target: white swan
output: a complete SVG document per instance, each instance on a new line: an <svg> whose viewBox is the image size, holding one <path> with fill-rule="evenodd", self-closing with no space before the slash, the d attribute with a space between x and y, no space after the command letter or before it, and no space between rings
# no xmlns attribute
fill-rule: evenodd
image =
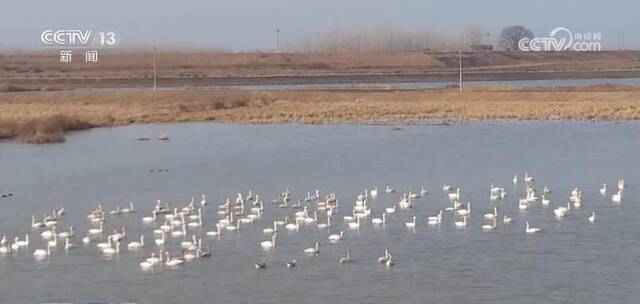
<svg viewBox="0 0 640 304"><path fill-rule="evenodd" d="M526 171L525 174L524 181L527 182L531 182L535 179L531 176L530 177Z"/></svg>
<svg viewBox="0 0 640 304"><path fill-rule="evenodd" d="M120 252L120 242L118 241L116 241L115 246L115 248L111 247L109 247L102 249L102 253L106 255L112 255Z"/></svg>
<svg viewBox="0 0 640 304"><path fill-rule="evenodd" d="M527 220L525 227L525 231L527 234L531 234L536 233L541 231L541 229L540 228L530 227L529 223Z"/></svg>
<svg viewBox="0 0 640 304"><path fill-rule="evenodd" d="M601 196L602 194L603 196L606 195L607 189L607 185L605 182L600 189Z"/></svg>
<svg viewBox="0 0 640 304"><path fill-rule="evenodd" d="M381 218L374 218L371 220L372 224L377 225L385 224L386 222L386 214L384 211L381 216Z"/></svg>
<svg viewBox="0 0 640 304"><path fill-rule="evenodd" d="M428 192L422 185L420 188L420 195L421 197L425 196Z"/></svg>
<svg viewBox="0 0 640 304"><path fill-rule="evenodd" d="M379 257L378 259L378 263L386 263L390 257L391 255L390 251L389 249L385 249L384 256Z"/></svg>
<svg viewBox="0 0 640 304"><path fill-rule="evenodd" d="M138 242L130 242L127 246L129 250L136 250L144 247L144 235L141 235L140 237L140 241Z"/></svg>
<svg viewBox="0 0 640 304"><path fill-rule="evenodd" d="M10 254L12 251L11 246L5 243L0 246L0 254Z"/></svg>
<svg viewBox="0 0 640 304"><path fill-rule="evenodd" d="M388 267L390 267L396 264L395 263L393 260L393 255L390 254L387 260L386 259L385 265Z"/></svg>
<svg viewBox="0 0 640 304"><path fill-rule="evenodd" d="M319 254L319 242L315 242L315 247L312 247L304 249L304 253L308 255L315 255Z"/></svg>
<svg viewBox="0 0 640 304"><path fill-rule="evenodd" d="M183 259L186 261L191 261L197 258L198 258L198 256L197 252L189 251L185 252L183 252Z"/></svg>
<svg viewBox="0 0 640 304"><path fill-rule="evenodd" d="M570 203L567 203L567 207L561 206L560 206L553 210L556 217L564 217L568 215L570 208Z"/></svg>
<svg viewBox="0 0 640 304"><path fill-rule="evenodd" d="M492 213L488 213L484 214L484 218L487 219L493 219L497 218L498 214L497 212L497 208L498 207L494 206L493 211Z"/></svg>
<svg viewBox="0 0 640 304"><path fill-rule="evenodd" d="M154 241L157 246L163 246L165 244L166 238L166 233L163 232L160 239L155 239Z"/></svg>
<svg viewBox="0 0 640 304"><path fill-rule="evenodd" d="M155 265L161 263L163 260L163 252L161 249L160 252L158 256L156 256L155 252L152 252L150 257L145 260L147 262L153 265Z"/></svg>
<svg viewBox="0 0 640 304"><path fill-rule="evenodd" d="M411 222L407 222L405 223L406 227L411 228L415 228L416 226L416 216L413 216L413 217Z"/></svg>
<svg viewBox="0 0 640 304"><path fill-rule="evenodd" d="M332 234L328 236L328 240L331 242L337 242L343 239L344 237L344 232L342 231L340 231L339 234Z"/></svg>
<svg viewBox="0 0 640 304"><path fill-rule="evenodd" d="M612 201L616 203L620 203L622 199L622 190L619 190L616 194L612 195L612 198L611 196Z"/></svg>
<svg viewBox="0 0 640 304"><path fill-rule="evenodd" d="M206 232L206 235L209 236L217 236L221 234L221 225L217 223L216 226L216 230L212 231L210 231Z"/></svg>
<svg viewBox="0 0 640 304"><path fill-rule="evenodd" d="M168 250L165 254L166 256L166 260L165 265L168 266L176 266L180 265L184 263L184 259L180 258L171 258L169 253Z"/></svg>
<svg viewBox="0 0 640 304"><path fill-rule="evenodd" d="M98 248L101 250L105 248L111 247L112 246L111 241L111 236L108 236L107 238L107 242L105 242L97 243L96 246Z"/></svg>
<svg viewBox="0 0 640 304"><path fill-rule="evenodd" d="M277 226L274 220L272 227L266 228L263 229L263 233L268 234L269 234L273 233L277 231Z"/></svg>
<svg viewBox="0 0 640 304"><path fill-rule="evenodd" d="M35 217L36 216L32 216L32 222L31 224L32 228L36 229L39 228L45 227L45 224L41 222L36 222Z"/></svg>
<svg viewBox="0 0 640 304"><path fill-rule="evenodd" d="M171 236L174 237L181 237L187 234L186 230L186 226L185 225L181 225L181 229L179 229L171 231ZM165 233L165 231L164 229L160 231L160 234Z"/></svg>
<svg viewBox="0 0 640 304"><path fill-rule="evenodd" d="M504 215L503 218L503 223L505 224L512 223L513 221L513 219L509 217L506 216L508 215Z"/></svg>
<svg viewBox="0 0 640 304"><path fill-rule="evenodd" d="M48 245L52 247L56 248L58 244L58 237L55 233L53 239L48 241Z"/></svg>
<svg viewBox="0 0 640 304"><path fill-rule="evenodd" d="M394 203L392 207L387 207L385 210L385 211L387 214L391 214L395 213L396 209L396 205Z"/></svg>
<svg viewBox="0 0 640 304"><path fill-rule="evenodd" d="M437 225L441 224L442 220L442 216L443 210L440 210L436 216L429 216L427 221L428 225Z"/></svg>
<svg viewBox="0 0 640 304"><path fill-rule="evenodd" d="M348 227L352 229L359 229L360 227L360 217L356 217L356 218L355 222L350 222L348 223Z"/></svg>
<svg viewBox="0 0 640 304"><path fill-rule="evenodd" d="M181 247L181 248L186 249L191 247L197 244L196 236L197 235L193 234L191 240L187 240L185 239L180 243Z"/></svg>
<svg viewBox="0 0 640 304"><path fill-rule="evenodd" d="M455 193L448 193L448 196L450 200L459 200L460 196L460 188L457 188Z"/></svg>
<svg viewBox="0 0 640 304"><path fill-rule="evenodd" d="M29 234L25 234L24 240L18 240L17 237L14 243L18 248L27 247L29 244ZM54 236L55 238L55 235Z"/></svg>
<svg viewBox="0 0 640 304"><path fill-rule="evenodd" d="M526 199L520 199L518 205L518 209L520 210L524 210L528 209L529 205L528 200Z"/></svg>
<svg viewBox="0 0 640 304"><path fill-rule="evenodd" d="M317 228L322 229L326 228L331 226L331 215L327 215L327 222L323 223L319 223L317 224Z"/></svg>
<svg viewBox="0 0 640 304"><path fill-rule="evenodd" d="M75 248L75 246L71 243L69 238L65 238L65 247L64 245L65 250L69 250Z"/></svg>
<svg viewBox="0 0 640 304"><path fill-rule="evenodd" d="M542 205L545 205L546 206L550 204L550 200L545 198L545 195L542 195L541 200Z"/></svg>
<svg viewBox="0 0 640 304"><path fill-rule="evenodd" d="M516 185L518 184L518 175L514 175L513 180L513 184Z"/></svg>
<svg viewBox="0 0 640 304"><path fill-rule="evenodd" d="M117 215L121 214L121 212L120 205L117 205L115 210L110 211L109 213L112 215Z"/></svg>
<svg viewBox="0 0 640 304"><path fill-rule="evenodd" d="M456 213L459 215L464 215L462 216L470 215L471 211L470 207L471 203L469 201L466 206L466 209L460 209L456 210Z"/></svg>
<svg viewBox="0 0 640 304"><path fill-rule="evenodd" d="M58 236L58 237L63 238L68 238L73 237L75 233L74 232L74 226L70 226L69 229L69 231L64 231L59 233Z"/></svg>
<svg viewBox="0 0 640 304"><path fill-rule="evenodd" d="M101 234L102 234L103 230L103 221L100 221L99 226L99 228L92 228L88 230L88 233L92 235Z"/></svg>
<svg viewBox="0 0 640 304"><path fill-rule="evenodd" d="M152 211L152 216L143 217L142 220L143 223L151 223L156 221L157 217L157 211L153 210L155 211Z"/></svg>
<svg viewBox="0 0 640 304"><path fill-rule="evenodd" d="M497 227L496 224L496 218L494 218L492 224L489 225L489 224L482 225L483 232L484 231L488 231L486 232L495 231Z"/></svg>
<svg viewBox="0 0 640 304"><path fill-rule="evenodd" d="M197 221L193 222L189 222L187 225L188 227L193 228L197 228L202 226L202 221L201 210L199 207L198 212L198 214Z"/></svg>
<svg viewBox="0 0 640 304"><path fill-rule="evenodd" d="M595 212L592 211L591 216L588 217L588 221L592 223L596 220L596 217Z"/></svg>
<svg viewBox="0 0 640 304"><path fill-rule="evenodd" d="M46 249L36 249L33 253L34 257L39 258L43 258L51 255L50 246L47 246Z"/></svg>
<svg viewBox="0 0 640 304"><path fill-rule="evenodd" d="M459 228L467 227L468 223L467 218L467 216L464 216L462 221L454 221L455 226Z"/></svg>
<svg viewBox="0 0 640 304"><path fill-rule="evenodd" d="M51 230L46 230L41 233L41 236L44 240L48 240L52 238L56 232L56 227L52 227Z"/></svg>
<svg viewBox="0 0 640 304"><path fill-rule="evenodd" d="M276 247L276 245L277 235L275 234L273 235L272 236L271 241L262 241L260 244L262 248L266 249L270 249Z"/></svg>
<svg viewBox="0 0 640 304"><path fill-rule="evenodd" d="M344 264L349 263L352 261L351 256L351 250L349 249L346 250L346 255L340 258L339 261L339 262Z"/></svg>
<svg viewBox="0 0 640 304"><path fill-rule="evenodd" d="M242 221L238 220L237 219L235 227L234 225L229 225L225 226L225 229L228 231L236 231L240 229Z"/></svg>
<svg viewBox="0 0 640 304"><path fill-rule="evenodd" d="M377 186L372 190L370 192L370 196L375 198L376 197L378 196L378 188Z"/></svg>
<svg viewBox="0 0 640 304"><path fill-rule="evenodd" d="M129 208L123 208L122 207L121 212L126 214L133 213L135 212L134 205L134 203L130 201L128 207Z"/></svg>
<svg viewBox="0 0 640 304"><path fill-rule="evenodd" d="M443 210L439 210L437 215L428 217L428 221L432 221L436 222L441 221L442 216L443 212Z"/></svg>
<svg viewBox="0 0 640 304"><path fill-rule="evenodd" d="M154 264L150 262L146 261L144 261L139 263L140 267L144 269L148 269L154 266Z"/></svg>
<svg viewBox="0 0 640 304"><path fill-rule="evenodd" d="M391 187L387 184L385 188L385 193L387 194L394 193L395 191L394 189L390 188Z"/></svg>
<svg viewBox="0 0 640 304"><path fill-rule="evenodd" d="M190 214L189 216L189 220L199 220L197 219L201 217L201 209L203 208L198 208L198 213L196 214Z"/></svg>
<svg viewBox="0 0 640 304"><path fill-rule="evenodd" d="M112 234L113 239L119 241L124 239L125 237L126 239L126 226L122 226L120 232L116 231Z"/></svg>
<svg viewBox="0 0 640 304"><path fill-rule="evenodd" d="M285 227L286 229L291 230L298 230L299 228L299 218L295 218L295 224L291 223L286 224Z"/></svg>

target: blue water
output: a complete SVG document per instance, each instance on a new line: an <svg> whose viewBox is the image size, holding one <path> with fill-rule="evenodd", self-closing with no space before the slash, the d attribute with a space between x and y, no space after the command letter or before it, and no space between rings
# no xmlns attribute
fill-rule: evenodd
<svg viewBox="0 0 640 304"><path fill-rule="evenodd" d="M193 303L227 302L235 303L639 303L640 258L637 232L640 227L637 188L640 176L639 124L589 123L512 123L441 126L403 126L401 131L388 126L329 125L323 126L289 125L245 126L246 125L194 124L143 125L96 129L70 134L66 143L39 146L0 142L0 193L14 196L0 199L0 233L11 238L31 233L30 247L9 255L0 255L0 303L82 302ZM138 264L156 250L152 226L141 223L142 216L148 216L157 198L178 207L205 192L210 204L204 208L204 228L187 230L213 246L213 257L189 262L178 268L157 267L151 271L142 271ZM345 240L335 245L327 243L328 230L304 224L298 232L280 231L276 251L263 251L258 243L269 238L261 229L298 210L278 207L270 202L288 186L295 198L305 198L307 191L335 192L342 204L332 222L331 233L345 230ZM91 225L86 216L101 201L108 210L135 200L137 210L134 214L106 217L105 232L127 225L129 242L144 234L148 243L142 252L123 251L107 258L93 244L85 246L80 240ZM430 193L415 202L414 208L388 216L385 227L374 227L367 219L358 230L350 230L341 218L350 213L357 193L378 186L381 192L386 183L399 192L368 201L375 217L399 199L400 192L424 186ZM228 196L251 189L266 201L262 220L212 238L203 235L215 225L217 206ZM38 233L30 228L30 215L39 216L63 205L66 211L58 226L60 232L76 225L75 249L66 252L60 245L47 260L35 261L32 252L45 246ZM462 201L473 203L469 228L457 230L451 222L461 219L447 212L440 227L427 226L426 217L451 204L440 188L444 182L461 188ZM527 211L519 211L516 204L524 189L523 184L513 185L511 179L526 172L535 177L534 187L540 191L545 184L552 189L549 208L536 203ZM565 204L574 186L584 191L583 205L561 220L554 218L553 208ZM494 206L515 220L510 226L499 222L495 233L482 232L483 216ZM627 185L621 205L610 201L618 178L625 178ZM491 183L505 187L508 194L504 200L489 201L488 188ZM392 250L397 264L390 268L376 263L386 247ZM170 141L135 141L136 136L155 136L168 132ZM319 240L321 251L318 256L308 257L301 251ZM354 262L345 266L337 262L347 248L352 250ZM169 238L167 247L173 255L180 255L179 238ZM525 220L542 229L538 235L524 234ZM253 263L267 259L267 269L255 271ZM603 182L610 184L607 198L597 191ZM418 217L414 231L404 226L414 215ZM298 266L287 270L284 261L296 258ZM592 210L598 215L595 224L586 221ZM165 172L149 172L153 167L170 169ZM311 212L317 204L308 203ZM322 211L318 220L326 221Z"/></svg>

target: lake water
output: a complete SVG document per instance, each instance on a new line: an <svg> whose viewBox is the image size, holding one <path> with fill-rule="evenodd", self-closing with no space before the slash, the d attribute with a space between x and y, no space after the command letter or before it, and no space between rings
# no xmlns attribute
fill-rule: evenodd
<svg viewBox="0 0 640 304"><path fill-rule="evenodd" d="M346 83L342 82L330 83L306 84L267 84L263 85L209 86L189 87L165 86L160 90L200 89L207 90L246 90L269 91L292 90L354 90L381 89L404 90L413 90L443 88L447 86L459 84L455 81L391 81L387 82L370 82L358 83L350 82ZM578 86L601 85L640 85L640 78L634 77L630 78L596 78L574 79L544 79L522 80L494 80L472 81L465 81L464 85L467 87L478 86L496 86L519 87L557 87Z"/></svg>
<svg viewBox="0 0 640 304"><path fill-rule="evenodd" d="M0 303L81 302L198 303L639 303L640 259L638 189L640 166L639 124L591 123L489 123L446 126L403 126L401 131L388 126L329 125L325 126L287 125L252 126L209 124L140 125L89 130L68 135L66 143L39 146L0 142L0 193L13 193L13 197L0 199L0 233L11 237L31 232L30 248L11 255L0 255ZM204 229L187 231L203 234L213 228L218 205L225 197L251 189L266 200L262 220L215 238L202 237L213 246L212 258L195 260L175 269L160 267L144 272L138 264L156 249L151 225L142 224L141 216L148 216L157 198L178 207L204 192L211 203L204 208ZM327 242L327 230L304 224L298 232L279 231L277 250L265 252L258 243L269 238L261 229L296 210L274 206L271 201L288 186L295 198L305 198L307 191L336 192L341 202L330 232L345 231L345 240L333 246ZM107 258L92 244L86 247L80 240L90 226L86 216L101 201L108 210L135 200L136 214L107 217L104 228L108 231L127 225L129 242L144 233L147 241L142 252L123 251ZM381 191L387 183L399 192L368 201L376 217L405 191L424 186L430 193L415 202L413 209L389 215L385 227L375 227L367 220L359 230L350 230L341 218L350 213L356 194L377 185ZM66 211L58 226L60 232L76 225L75 249L66 252L60 245L47 260L35 261L32 252L44 246L38 232L30 230L30 216L42 214L62 205ZM440 227L427 226L426 217L452 204L440 189L444 182L461 188L462 201L473 203L469 228L455 229L453 213L445 213ZM545 208L538 202L526 211L519 211L516 204L524 189L522 182L513 186L512 175L526 172L535 177L534 188L551 187L551 205ZM584 190L583 205L561 220L554 218L553 209L566 201L573 186ZM515 220L512 224L499 223L495 232L482 232L483 216L494 206ZM624 177L628 186L621 204L612 203L610 198L618 178ZM504 200L490 201L487 192L491 183L505 187L508 194ZM386 248L391 248L397 265L389 268L376 262ZM135 141L136 136L157 136L165 131L172 137L169 141ZM321 254L308 257L301 251L319 241ZM355 262L343 266L337 261L349 247ZM523 233L525 220L543 230L534 236ZM168 238L168 249L178 255L180 238ZM419 218L413 231L404 226L414 214ZM606 199L597 191L605 181L610 189ZM254 262L268 260L266 269L254 270ZM283 263L296 258L298 266L288 270ZM594 224L586 221L592 210L598 215ZM153 168L168 168L168 172L149 172Z"/></svg>

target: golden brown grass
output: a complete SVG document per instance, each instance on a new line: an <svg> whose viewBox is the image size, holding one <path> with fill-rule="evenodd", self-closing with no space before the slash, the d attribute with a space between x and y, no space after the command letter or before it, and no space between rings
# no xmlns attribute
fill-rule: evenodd
<svg viewBox="0 0 640 304"><path fill-rule="evenodd" d="M22 120L0 120L0 138L11 137L17 137L18 140L25 143L34 143L38 144L64 142L64 131L80 130L90 128L90 124L77 118L58 114L56 115L34 117Z"/></svg>
<svg viewBox="0 0 640 304"><path fill-rule="evenodd" d="M69 91L0 93L0 138L17 136L28 142L48 142L44 134L59 135L65 130L136 123L210 121L234 123L281 123L290 122L316 124L337 123L405 123L442 121L461 122L474 121L543 120L616 121L640 120L640 87L622 86L591 86L593 87L546 88L470 87L462 94L453 89L410 91L287 91L265 92L229 91L165 91L156 93L139 91Z"/></svg>

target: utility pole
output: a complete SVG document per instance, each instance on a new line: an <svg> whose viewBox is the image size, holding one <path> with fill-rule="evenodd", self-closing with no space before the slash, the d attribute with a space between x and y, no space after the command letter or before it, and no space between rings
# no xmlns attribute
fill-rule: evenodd
<svg viewBox="0 0 640 304"><path fill-rule="evenodd" d="M463 91L463 74L462 55L462 48L460 48L459 51L459 92L462 93Z"/></svg>
<svg viewBox="0 0 640 304"><path fill-rule="evenodd" d="M276 28L276 53L280 54L280 34L281 32L279 28Z"/></svg>
<svg viewBox="0 0 640 304"><path fill-rule="evenodd" d="M156 47L153 47L153 91L156 92L157 90L157 60L156 51Z"/></svg>

